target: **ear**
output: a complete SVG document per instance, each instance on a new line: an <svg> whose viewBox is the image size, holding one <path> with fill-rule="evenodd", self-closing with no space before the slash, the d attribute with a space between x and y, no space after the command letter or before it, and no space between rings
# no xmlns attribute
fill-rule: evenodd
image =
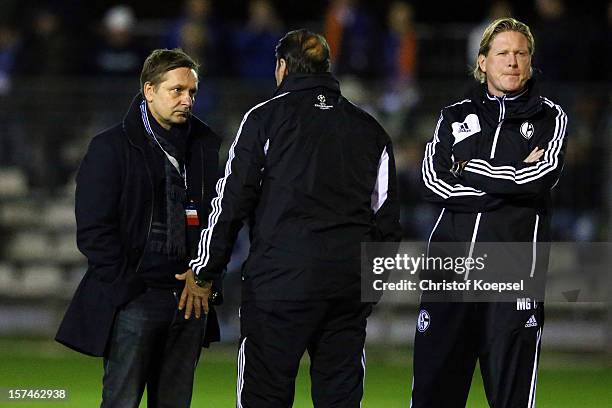
<svg viewBox="0 0 612 408"><path fill-rule="evenodd" d="M288 74L287 64L285 59L281 58L276 61L275 71L274 73L277 86L280 86L281 83Z"/></svg>
<svg viewBox="0 0 612 408"><path fill-rule="evenodd" d="M153 99L154 89L154 87L151 82L145 82L143 87L144 97L147 102L151 103Z"/></svg>
<svg viewBox="0 0 612 408"><path fill-rule="evenodd" d="M486 73L486 56L485 56L481 54L478 57L478 65L480 69L483 73Z"/></svg>
<svg viewBox="0 0 612 408"><path fill-rule="evenodd" d="M281 71L282 69L283 76L287 76L288 74L288 70L286 62L286 60L281 58L280 62L281 66Z"/></svg>
<svg viewBox="0 0 612 408"><path fill-rule="evenodd" d="M288 74L286 60L282 58L281 57L278 61L278 68L277 66L278 72L282 75L282 79L283 78Z"/></svg>

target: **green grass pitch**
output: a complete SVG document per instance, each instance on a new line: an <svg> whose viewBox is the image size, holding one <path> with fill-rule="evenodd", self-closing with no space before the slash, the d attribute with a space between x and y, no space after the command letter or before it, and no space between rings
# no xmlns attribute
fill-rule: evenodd
<svg viewBox="0 0 612 408"><path fill-rule="evenodd" d="M62 402L40 401L6 401L6 395L0 399L0 407L31 408L54 407L86 408L100 406L101 360L80 355L48 341L17 339L1 339L0 344L0 388L5 395L7 387L23 388L68 389L68 399ZM612 368L606 366L595 356L567 355L552 355L544 351L538 382L537 403L538 408L603 408L612 406ZM407 348L390 348L369 347L363 408L392 408L409 406L411 379L411 350ZM235 348L229 344L204 351L197 370L192 407L214 408L235 406ZM311 407L307 360L302 364L296 387L295 408ZM487 408L479 372L476 371L467 407Z"/></svg>

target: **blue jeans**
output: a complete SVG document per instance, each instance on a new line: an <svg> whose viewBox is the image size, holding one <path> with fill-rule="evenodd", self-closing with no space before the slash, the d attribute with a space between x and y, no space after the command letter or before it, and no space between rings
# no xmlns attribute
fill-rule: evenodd
<svg viewBox="0 0 612 408"><path fill-rule="evenodd" d="M188 320L184 320L184 312L178 311L178 301L180 294L179 290L149 288L121 309L116 316L110 341L104 360L104 370L102 400L101 408L133 408L138 407L146 385L148 408L190 407L195 368L200 355L206 321L205 317L197 319L193 316Z"/></svg>

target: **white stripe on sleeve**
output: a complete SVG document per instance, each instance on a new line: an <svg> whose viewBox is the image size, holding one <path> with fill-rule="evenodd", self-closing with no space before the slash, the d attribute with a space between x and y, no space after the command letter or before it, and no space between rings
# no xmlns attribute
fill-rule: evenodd
<svg viewBox="0 0 612 408"><path fill-rule="evenodd" d="M464 186L458 183L451 185L438 177L434 167L434 160L436 144L440 142L439 135L439 129L443 120L443 115L441 114L437 123L433 138L426 146L425 155L422 165L422 177L425 184L431 191L445 199L452 197L469 196L484 196L486 193L471 187ZM453 106L471 101L467 99L450 106Z"/></svg>
<svg viewBox="0 0 612 408"><path fill-rule="evenodd" d="M278 95L255 106L248 111L244 116L240 125L236 136L230 148L225 168L225 173L223 178L219 179L216 185L217 197L214 198L211 203L212 210L208 218L208 227L202 231L198 248L198 257L190 262L190 266L197 276L199 269L206 266L209 260L210 252L210 243L213 231L216 224L222 211L221 203L223 198L226 183L228 178L231 174L231 165L232 161L235 156L235 147L241 135L244 124L251 113L256 109L275 99L280 98L290 93L286 92Z"/></svg>
<svg viewBox="0 0 612 408"><path fill-rule="evenodd" d="M557 110L557 115L555 121L555 128L553 137L548 144L542 160L534 165L518 170L512 166L493 166L485 160L475 159L469 161L464 170L470 172L493 178L509 180L518 184L524 184L538 179L549 173L559 167L560 162L559 157L566 132L567 116L559 106L544 98L544 102L549 106Z"/></svg>
<svg viewBox="0 0 612 408"><path fill-rule="evenodd" d="M389 172L389 157L386 146L379 159L377 177L376 182L371 197L371 207L375 214L382 206L387 198L389 184L388 180Z"/></svg>

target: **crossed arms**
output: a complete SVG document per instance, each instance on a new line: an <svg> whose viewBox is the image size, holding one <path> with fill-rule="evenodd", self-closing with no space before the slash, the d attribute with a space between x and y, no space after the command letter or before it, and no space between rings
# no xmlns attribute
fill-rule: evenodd
<svg viewBox="0 0 612 408"><path fill-rule="evenodd" d="M453 145L454 141L449 120L443 110L438 121L433 137L426 147L422 168L422 177L426 187L425 197L428 201L440 204L453 211L464 212L484 212L493 210L503 205L505 201L515 196L536 196L551 189L557 182L563 166L563 160L566 144L565 132L568 118L558 105L544 101L556 114L544 120L544 129L538 138L532 141L534 147L530 154L514 163L500 163L489 159L474 159L458 162L453 161Z"/></svg>

